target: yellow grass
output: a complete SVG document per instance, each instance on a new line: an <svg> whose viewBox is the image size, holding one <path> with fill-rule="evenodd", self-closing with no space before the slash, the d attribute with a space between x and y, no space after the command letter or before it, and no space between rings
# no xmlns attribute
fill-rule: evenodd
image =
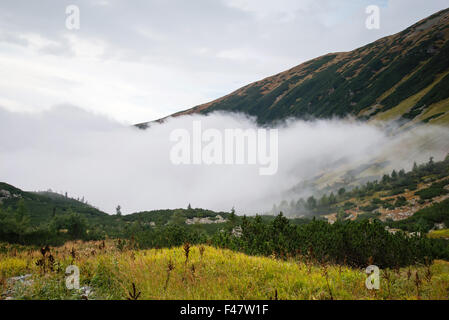
<svg viewBox="0 0 449 320"><path fill-rule="evenodd" d="M424 120L434 115L441 113L445 113L449 111L449 98L444 100L443 100L431 105L424 113L417 117L418 122L419 121ZM437 121L439 119L437 118L429 121L429 123L433 123Z"/></svg>
<svg viewBox="0 0 449 320"><path fill-rule="evenodd" d="M19 252L16 257L11 258L6 254L0 254L0 277L7 277L29 273L33 274L33 285L20 291L15 298L32 299L61 299L80 298L75 293L64 287L65 268L72 263L78 266L81 272L81 285L90 285L95 292L93 297L97 299L127 299L133 283L141 294L139 299L274 299L276 291L279 299L418 299L414 278L417 271L423 280L420 290L420 299L447 299L449 291L449 262L437 261L430 267L432 278L425 281L427 270L424 266L411 268L411 278L408 279L407 268L389 272L391 280L387 281L385 277L385 271L381 271L381 290L368 290L365 285L366 275L363 270L355 269L344 266L323 266L293 259L287 261L266 257L256 257L208 246L204 247L204 254L200 255L200 247L194 246L190 249L189 258L186 263L184 248L118 251L112 242L108 242L106 249L98 249L99 243L73 243L61 248L52 248L52 254L60 265L58 270L44 272L34 263L41 257L39 252ZM76 249L77 256L73 262L70 253L72 246ZM170 262L174 268L170 272L168 267Z"/></svg>
<svg viewBox="0 0 449 320"><path fill-rule="evenodd" d="M429 231L428 237L432 238L436 238L449 239L449 229L444 229L442 230L434 230L430 232Z"/></svg>
<svg viewBox="0 0 449 320"><path fill-rule="evenodd" d="M406 113L425 95L449 73L448 71L444 73L439 75L432 84L427 87L414 95L404 100L399 104L393 108L386 111L375 116L374 120L380 120L382 121L387 120L391 120L399 118L402 114Z"/></svg>

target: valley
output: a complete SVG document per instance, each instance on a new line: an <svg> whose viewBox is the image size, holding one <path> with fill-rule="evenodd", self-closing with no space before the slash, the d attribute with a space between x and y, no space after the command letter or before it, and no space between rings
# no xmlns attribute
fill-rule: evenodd
<svg viewBox="0 0 449 320"><path fill-rule="evenodd" d="M5 178L0 183L0 300L312 300L448 300L449 291L449 9L443 9L397 33L347 52L332 52L245 86L218 99L177 112L161 119L132 125L120 123L99 115L64 106L38 116L0 110L10 128L3 124L0 144ZM67 188L95 197L94 201L63 192L30 190L26 187ZM372 268L378 270L380 287L373 291L369 283ZM123 85L135 101L145 98L138 88ZM68 270L79 276L79 286L74 288L67 284ZM120 87L108 84L95 90L109 93ZM183 312L213 314L212 310L188 308ZM223 140L231 152L228 158L224 151ZM116 109L125 102L118 98Z"/></svg>

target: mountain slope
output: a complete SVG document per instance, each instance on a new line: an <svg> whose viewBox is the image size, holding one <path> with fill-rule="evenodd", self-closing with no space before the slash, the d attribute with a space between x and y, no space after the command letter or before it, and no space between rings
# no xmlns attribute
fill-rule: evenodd
<svg viewBox="0 0 449 320"><path fill-rule="evenodd" d="M37 225L48 222L52 217L54 215L68 214L71 211L78 213L84 217L90 222L94 223L99 222L110 216L109 215L87 204L59 194L51 192L39 192L39 193L23 191L15 187L5 183L0 182L0 205L6 208L16 209L20 199L24 199L26 208L31 220L32 225Z"/></svg>
<svg viewBox="0 0 449 320"><path fill-rule="evenodd" d="M172 115L177 116L195 113L205 114L219 110L243 112L256 117L259 123L269 123L277 120L293 117L305 119L339 117L350 115L363 120L374 119L387 120L400 118L405 122L416 123L420 122L445 123L449 121L449 8L437 13L394 35L383 38L375 42L350 52L332 53L312 60L286 71L248 85L222 98ZM136 125L141 128L146 128L149 122Z"/></svg>

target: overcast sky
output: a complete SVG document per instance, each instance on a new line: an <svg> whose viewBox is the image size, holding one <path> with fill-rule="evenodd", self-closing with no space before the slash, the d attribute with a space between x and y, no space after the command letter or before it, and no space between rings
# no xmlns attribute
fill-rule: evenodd
<svg viewBox="0 0 449 320"><path fill-rule="evenodd" d="M398 32L424 17L449 6L449 0L276 0L135 0L131 1L101 0L64 1L60 0L0 0L0 7L0 106L11 111L42 111L58 105L74 105L89 111L109 116L123 123L136 123L155 119L215 99L251 82L287 69L307 60L331 52L351 50L385 36ZM381 30L365 29L366 5L378 4L381 8ZM80 30L66 29L66 5L75 4L80 8Z"/></svg>

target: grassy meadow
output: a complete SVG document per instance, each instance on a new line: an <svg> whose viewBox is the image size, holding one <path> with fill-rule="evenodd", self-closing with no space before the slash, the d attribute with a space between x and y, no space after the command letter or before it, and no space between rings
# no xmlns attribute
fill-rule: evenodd
<svg viewBox="0 0 449 320"><path fill-rule="evenodd" d="M127 245L113 241L87 242L68 242L64 246L52 248L43 254L39 248L15 246L5 244L0 246L0 289L2 299L180 299L263 299L321 300L326 299L344 300L351 299L449 299L449 262L438 260L426 266L422 265L393 270L380 270L380 290L368 290L365 285L367 276L364 270L335 265L324 265L305 260L290 258L286 260L280 260L273 257L257 257L209 246L185 246L167 249L133 250ZM81 290L67 290L65 284L65 268L72 264L79 267ZM30 274L28 281L11 281L12 277L25 275ZM91 292L86 294L85 288L89 288Z"/></svg>
<svg viewBox="0 0 449 320"><path fill-rule="evenodd" d="M428 237L438 239L449 239L449 229L445 229L441 230L432 230L430 233L429 231Z"/></svg>

